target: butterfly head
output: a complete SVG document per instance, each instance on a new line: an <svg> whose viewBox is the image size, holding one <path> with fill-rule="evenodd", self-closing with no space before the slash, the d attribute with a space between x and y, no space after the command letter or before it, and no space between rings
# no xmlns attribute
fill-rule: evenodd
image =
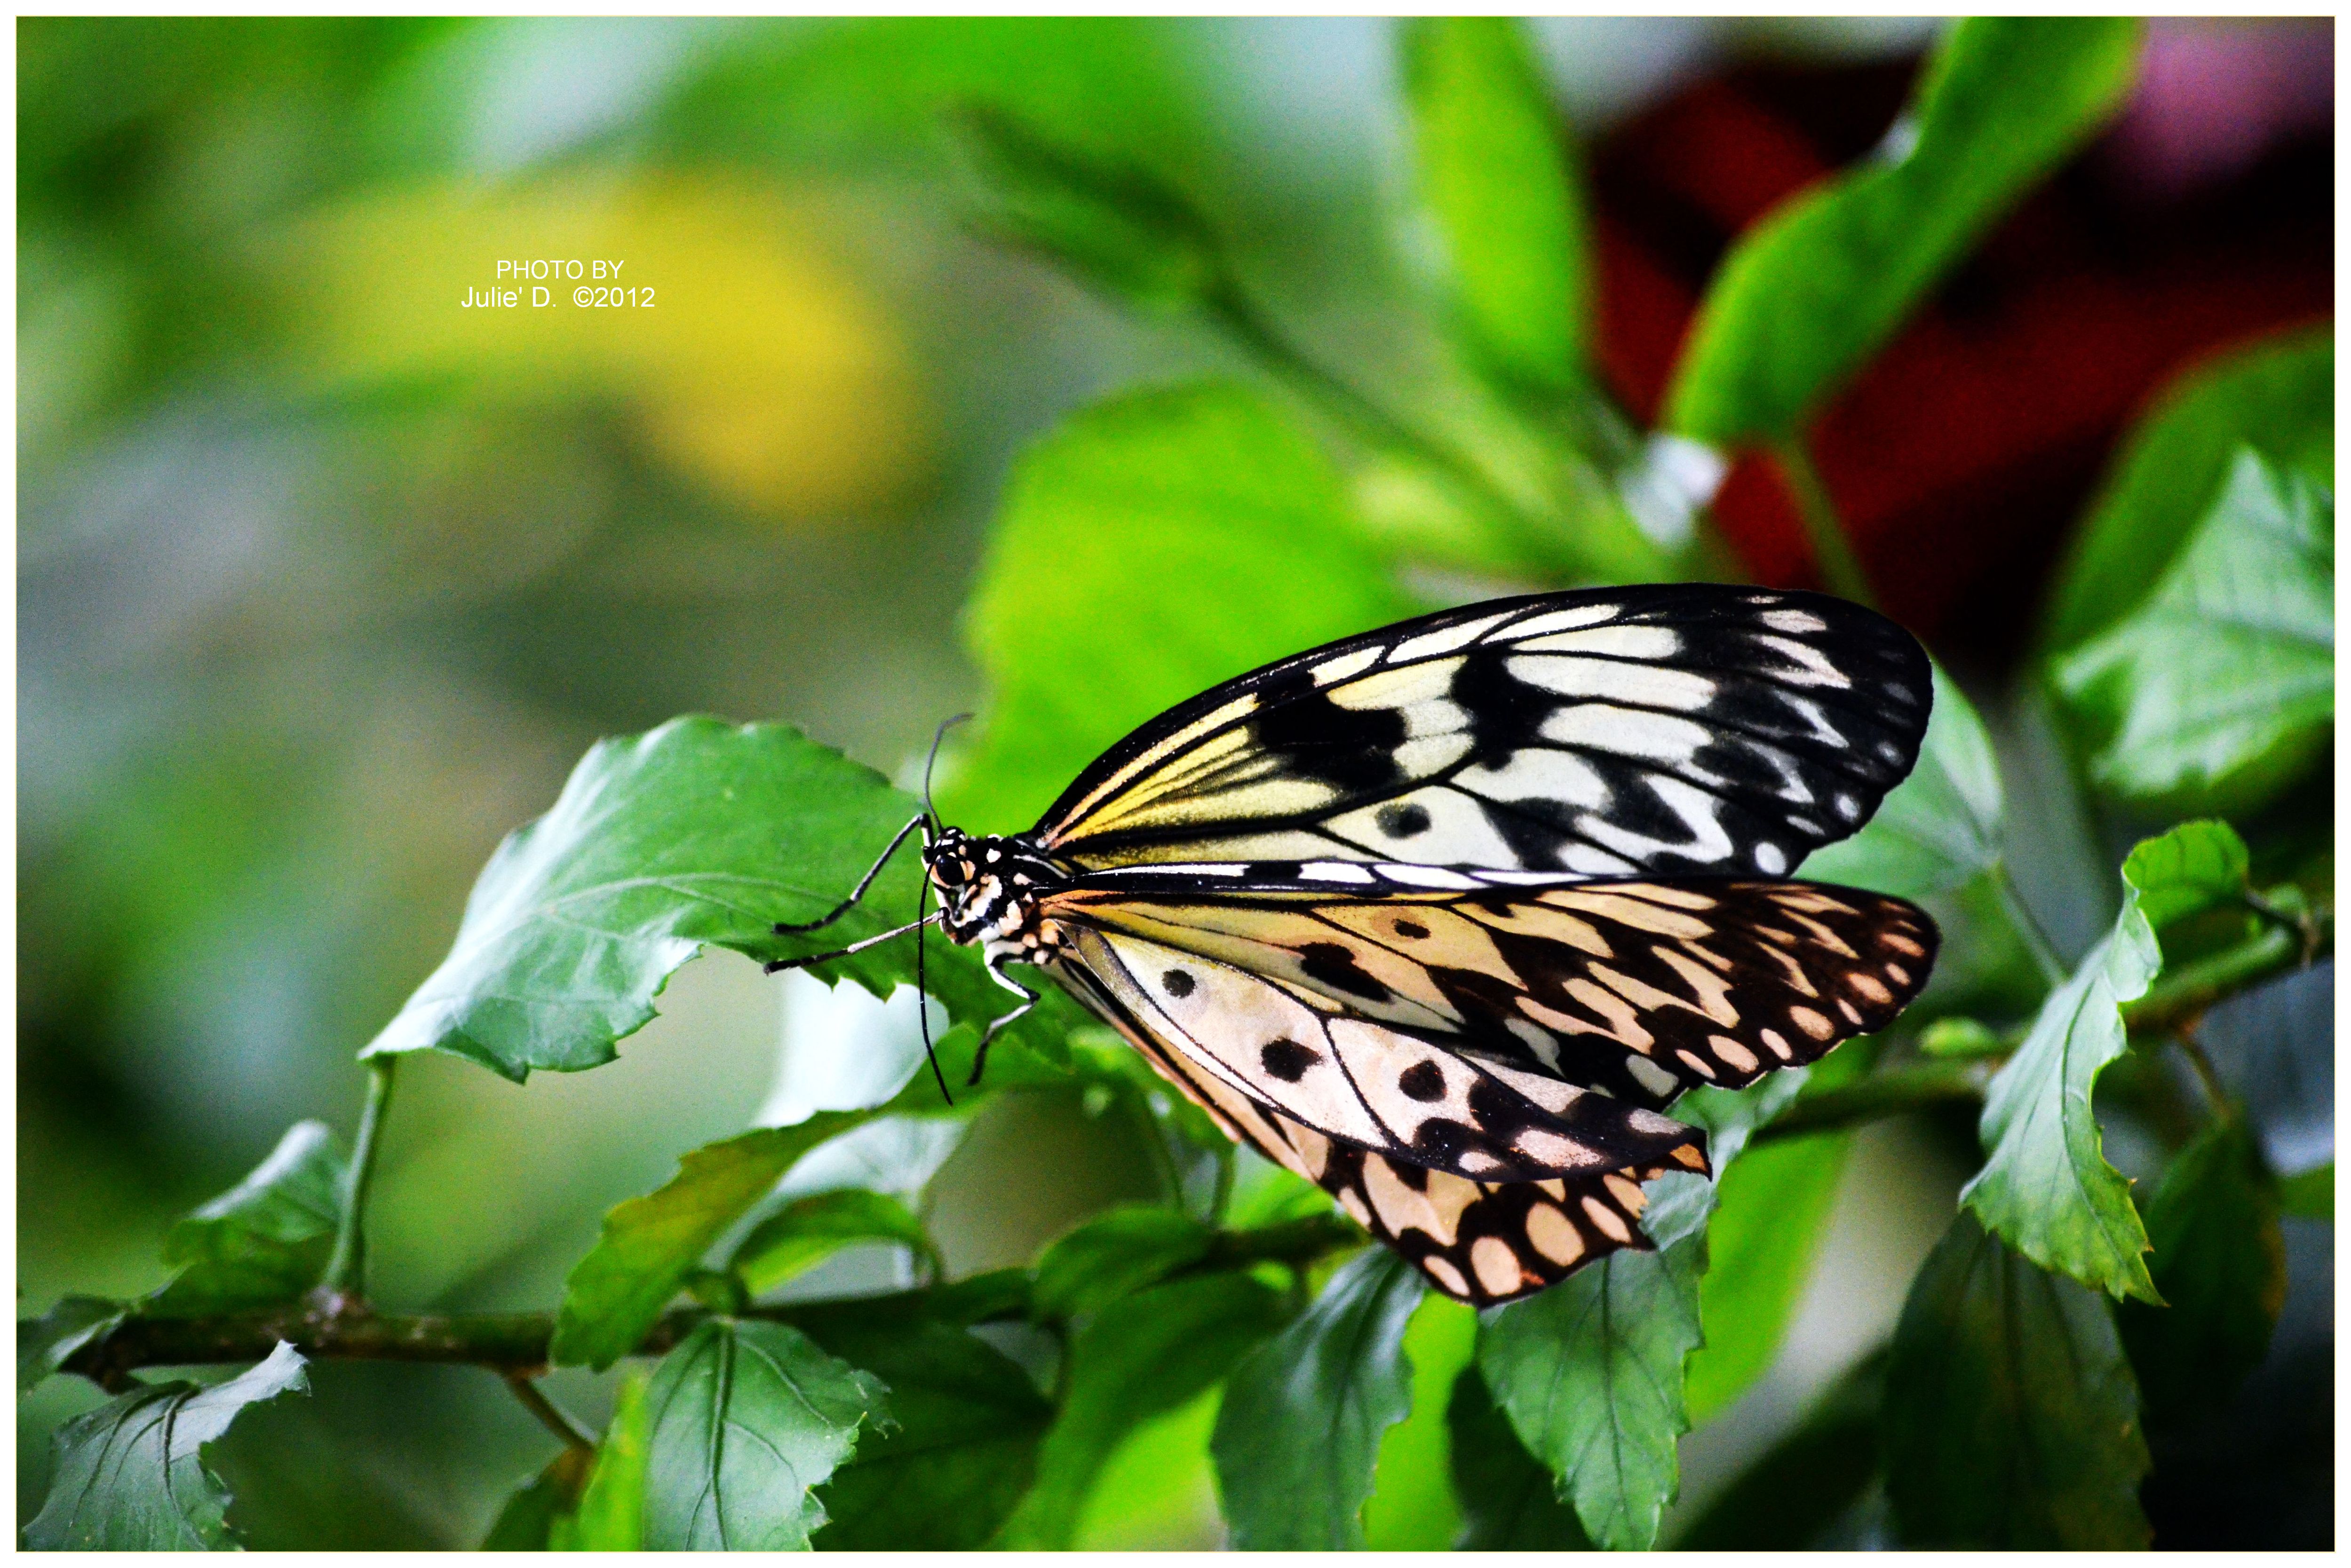
<svg viewBox="0 0 2351 1568"><path fill-rule="evenodd" d="M1038 962L1051 945L1037 913L1040 897L1053 884L1065 880L1068 873L1022 836L975 836L945 825L930 836L923 852L926 871L943 905L942 930L959 945L978 942L1020 949L1014 956Z"/></svg>

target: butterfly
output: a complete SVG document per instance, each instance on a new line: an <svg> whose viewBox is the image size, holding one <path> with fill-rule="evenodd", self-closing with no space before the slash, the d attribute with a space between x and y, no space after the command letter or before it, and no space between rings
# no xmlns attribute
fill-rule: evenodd
<svg viewBox="0 0 2351 1568"><path fill-rule="evenodd" d="M1617 1249L1645 1247L1642 1183L1671 1170L1710 1174L1703 1134L1661 1113L1687 1088L1742 1086L1889 1024L1926 984L1938 934L1915 905L1872 893L1785 879L1811 850L1855 832L1915 764L1933 698L1928 658L1910 634L1869 610L1821 595L1685 583L1499 599L1422 617L1304 652L1217 685L1139 727L1087 767L1030 831L980 837L938 822L925 801L838 909L778 934L812 932L853 908L907 837L918 831L934 913L838 953L779 960L769 970L816 963L935 924L1020 998L980 1044L1036 1003L1008 964L1038 967L1121 1035L1233 1138L1313 1182L1447 1295L1482 1306L1532 1293Z"/></svg>

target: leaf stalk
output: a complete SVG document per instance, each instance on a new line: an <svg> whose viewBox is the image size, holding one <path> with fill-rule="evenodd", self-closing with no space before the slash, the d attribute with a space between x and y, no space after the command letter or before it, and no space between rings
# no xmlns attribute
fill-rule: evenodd
<svg viewBox="0 0 2351 1568"><path fill-rule="evenodd" d="M363 1214L378 1155L381 1127L391 1098L397 1056L386 1055L369 1060L369 1085L344 1191L334 1247L318 1289L319 1297L344 1311L366 1302Z"/></svg>
<svg viewBox="0 0 2351 1568"><path fill-rule="evenodd" d="M1824 584L1833 593L1874 609L1877 604L1833 501L1801 434L1789 436L1772 449L1793 498Z"/></svg>

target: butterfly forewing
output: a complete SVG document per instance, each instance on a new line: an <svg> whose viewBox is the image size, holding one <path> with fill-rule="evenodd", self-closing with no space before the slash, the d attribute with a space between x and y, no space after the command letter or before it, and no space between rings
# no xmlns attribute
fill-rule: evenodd
<svg viewBox="0 0 2351 1568"><path fill-rule="evenodd" d="M1038 825L1037 839L1055 854L1089 870L1155 862L1382 861L1603 875L1685 873L1782 875L1816 846L1854 831L1914 762L1932 694L1925 657L1907 633L1866 610L1819 596L1692 584L1531 596L1429 616L1296 656L1228 683L1141 728L1089 768Z"/></svg>

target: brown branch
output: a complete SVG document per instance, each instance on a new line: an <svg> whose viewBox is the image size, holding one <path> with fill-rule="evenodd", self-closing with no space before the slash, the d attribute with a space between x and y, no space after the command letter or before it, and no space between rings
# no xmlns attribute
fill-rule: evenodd
<svg viewBox="0 0 2351 1568"><path fill-rule="evenodd" d="M308 1358L393 1361L481 1366L515 1383L546 1371L555 1313L392 1314L312 1299L262 1312L187 1318L132 1316L70 1356L59 1369L106 1384L142 1366L259 1362L282 1340ZM739 1316L805 1326L817 1333L834 1324L874 1325L926 1321L965 1324L1033 1318L1028 1272L1015 1268L879 1296L755 1306ZM1265 1260L1300 1266L1364 1241L1364 1232L1338 1215L1324 1214L1249 1229L1218 1231L1203 1257L1182 1273L1235 1270ZM714 1314L705 1307L679 1307L665 1312L631 1354L648 1356L664 1354Z"/></svg>

